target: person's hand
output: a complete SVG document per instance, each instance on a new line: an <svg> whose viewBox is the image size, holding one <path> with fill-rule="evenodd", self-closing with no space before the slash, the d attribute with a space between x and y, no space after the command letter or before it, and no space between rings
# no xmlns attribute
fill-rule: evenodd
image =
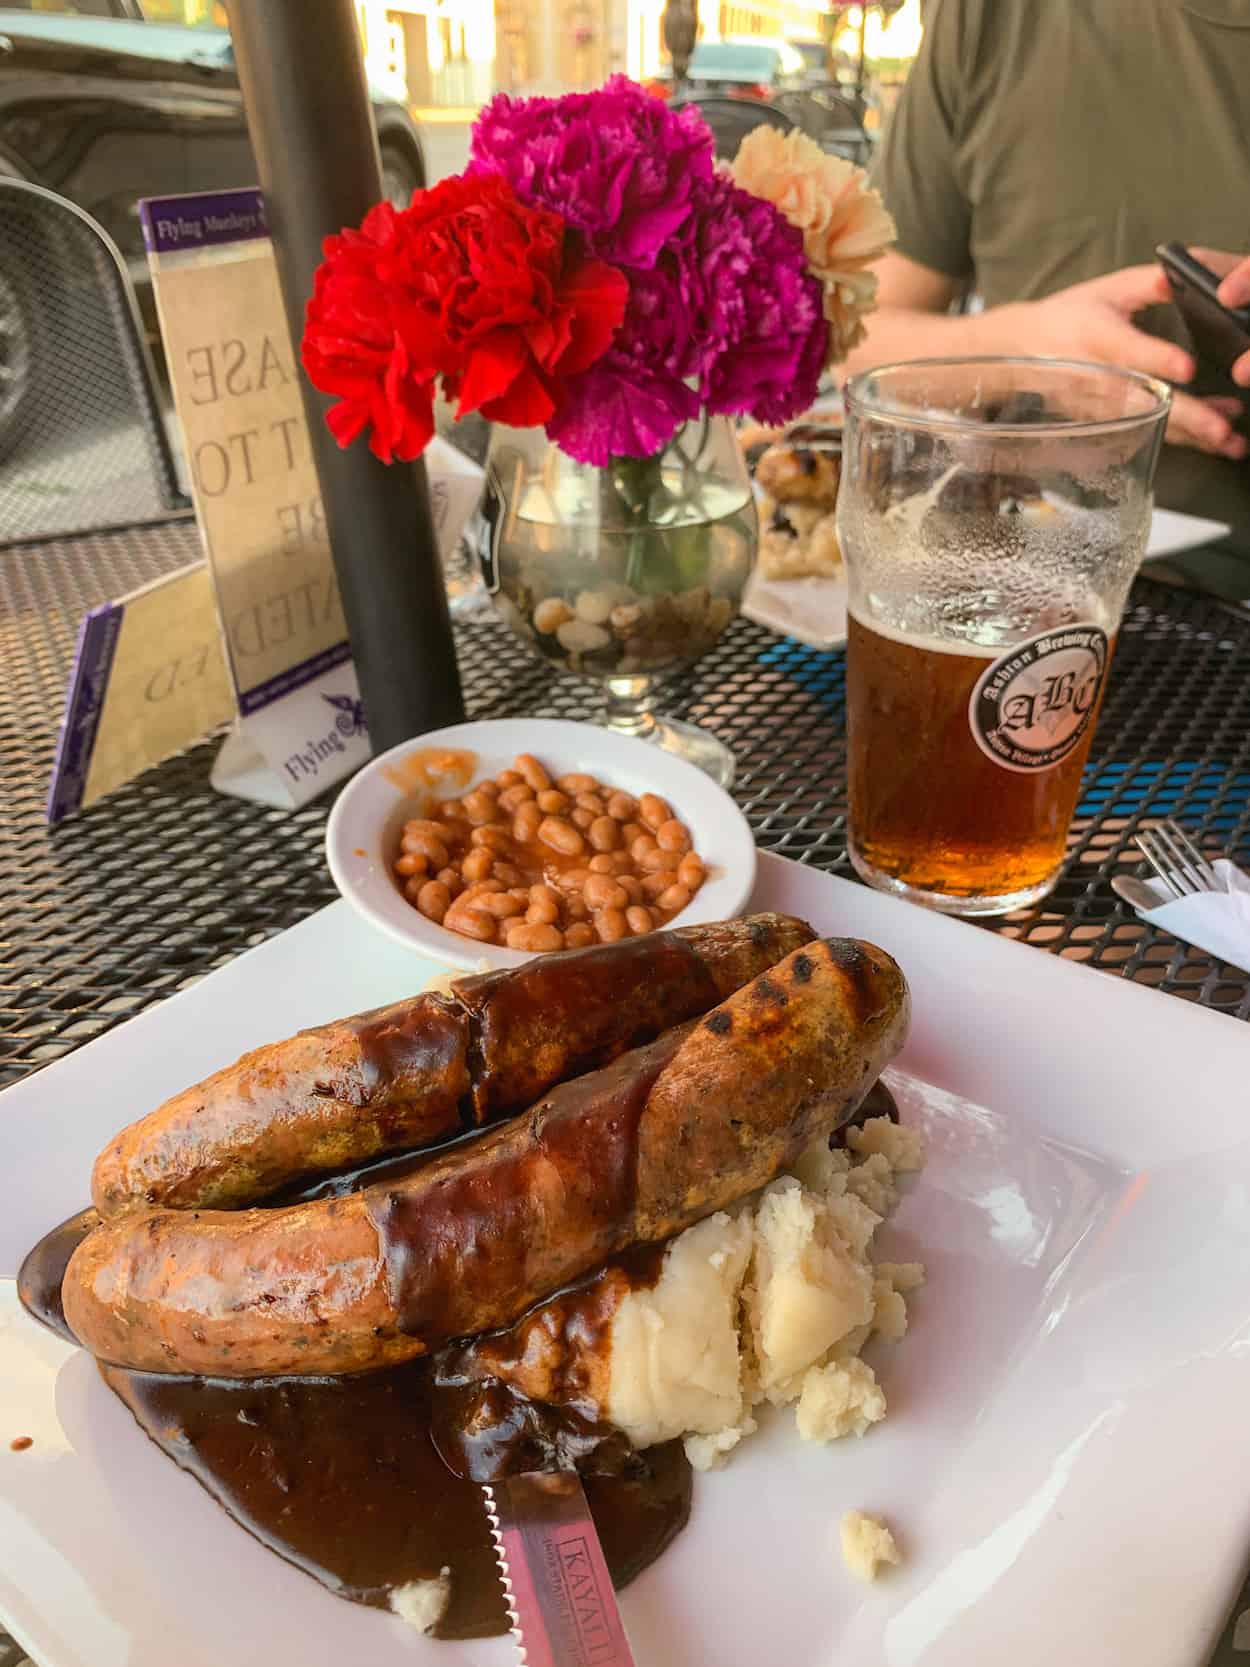
<svg viewBox="0 0 1250 1667"><path fill-rule="evenodd" d="M1211 396L1197 397L1174 392L1166 436L1169 442L1187 446L1236 461L1244 459L1250 452L1250 442L1232 426L1244 413L1242 402L1235 396Z"/></svg>
<svg viewBox="0 0 1250 1667"><path fill-rule="evenodd" d="M1139 329L1132 321L1134 315L1149 306L1170 299L1166 277L1156 264L1125 268L1067 288L1037 302L1027 304L1029 351L1051 356L1087 359L1140 371L1177 383L1188 383L1196 372L1192 357L1183 348Z"/></svg>
<svg viewBox="0 0 1250 1667"><path fill-rule="evenodd" d="M1182 385L1191 381L1197 370L1192 356L1181 347L1139 329L1131 320L1143 308L1171 300L1171 293L1163 269L1154 263L1122 269L1060 291L1039 302L1025 304L1028 318L1016 320L1016 329L1030 352L1054 357L1087 359L1136 370ZM1239 461L1250 449L1245 438L1234 431L1231 420L1242 411L1236 399L1210 399L1174 392L1167 433L1168 441Z"/></svg>
<svg viewBox="0 0 1250 1667"><path fill-rule="evenodd" d="M1250 256L1239 256L1228 252L1196 247L1191 252L1222 279L1217 296L1223 305L1232 308L1243 308L1250 304ZM1243 387L1250 387L1250 350L1235 360L1230 373L1234 382Z"/></svg>

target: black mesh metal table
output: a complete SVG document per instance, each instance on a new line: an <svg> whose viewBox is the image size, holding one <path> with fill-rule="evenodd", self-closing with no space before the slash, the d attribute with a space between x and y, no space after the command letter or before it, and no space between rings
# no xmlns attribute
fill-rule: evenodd
<svg viewBox="0 0 1250 1667"><path fill-rule="evenodd" d="M205 741L51 833L44 827L43 810L66 674L82 612L199 556L195 527L182 524L0 549L0 1084L47 1063L326 904L334 895L322 856L322 834L330 796L292 814L218 796L208 783L216 741ZM1064 877L1046 903L994 924L1000 932L1243 1018L1250 1018L1250 977L1143 925L1116 899L1108 880L1137 862L1130 835L1143 820L1174 814L1192 831L1250 866L1250 614L1144 579L1134 589L1083 791ZM845 845L844 656L803 647L740 619L711 653L665 688L664 709L706 725L730 744L738 760L737 796L761 846L829 870L849 873ZM458 626L458 648L469 715L594 716L594 688L552 672L488 616Z"/></svg>
<svg viewBox="0 0 1250 1667"><path fill-rule="evenodd" d="M0 549L0 919L0 1084L48 1062L328 902L334 896L320 848L330 796L292 814L218 796L208 785L215 741L193 748L51 833L44 826L43 809L65 679L78 622L86 608L197 557L195 527L175 525ZM1141 820L1171 814L1241 860L1250 863L1250 614L1141 580L1126 620L1078 814L1067 871L1046 903L998 923L998 929L1038 946L1250 1018L1250 978L1143 926L1117 899L1107 883L1114 871L1137 862L1130 835ZM844 657L809 649L740 620L714 650L665 689L666 709L702 722L731 744L740 765L735 791L763 847L827 869L848 872L845 848ZM555 674L488 616L458 628L467 707L475 718L524 713L589 718L597 698L591 685Z"/></svg>

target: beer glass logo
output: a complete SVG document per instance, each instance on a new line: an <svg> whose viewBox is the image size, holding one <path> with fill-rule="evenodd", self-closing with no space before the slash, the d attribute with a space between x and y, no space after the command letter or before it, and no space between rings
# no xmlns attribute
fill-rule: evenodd
<svg viewBox="0 0 1250 1667"><path fill-rule="evenodd" d="M1039 635L1014 646L986 669L973 688L968 707L973 738L984 753L1004 768L1022 773L1043 770L1058 764L1076 748L1092 722L1108 658L1108 640L1104 631L1093 625L1073 625Z"/></svg>

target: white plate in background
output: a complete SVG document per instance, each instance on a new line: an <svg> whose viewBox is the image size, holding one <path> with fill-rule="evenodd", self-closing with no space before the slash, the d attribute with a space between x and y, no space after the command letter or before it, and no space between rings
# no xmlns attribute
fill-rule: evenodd
<svg viewBox="0 0 1250 1667"><path fill-rule="evenodd" d="M1225 523L1156 507L1153 514L1151 532L1143 561L1151 561L1220 540L1231 532L1231 527Z"/></svg>
<svg viewBox="0 0 1250 1667"><path fill-rule="evenodd" d="M804 576L790 579L768 580L757 569L752 574L743 597L741 611L746 617L779 633L816 648L834 649L844 647L847 639L847 583L844 575L833 577Z"/></svg>
<svg viewBox="0 0 1250 1667"><path fill-rule="evenodd" d="M845 646L847 630L847 583L844 575L825 578L809 576L785 580L766 580L757 569L752 575L743 599L742 611L749 619L813 647L830 650ZM1144 562L1152 561L1218 540L1231 532L1228 524L1163 509L1155 509Z"/></svg>
<svg viewBox="0 0 1250 1667"><path fill-rule="evenodd" d="M608 790L660 794L690 830L694 849L707 865L707 881L671 924L686 925L731 917L739 913L755 881L756 848L748 822L731 796L700 769L654 745L591 723L528 718L464 723L426 734L375 757L351 779L334 804L326 828L326 858L339 893L363 918L391 938L450 967L473 970L513 966L532 958L527 953L466 938L426 918L403 896L392 868L406 819L429 814L430 803L458 796L468 787L511 766L518 753L533 753L554 777L581 771L596 776ZM404 766L445 749L470 753L474 761L469 779L448 777L435 788L417 788Z"/></svg>
<svg viewBox="0 0 1250 1667"><path fill-rule="evenodd" d="M822 930L871 937L896 953L912 984L915 1019L896 1083L906 1119L923 1127L931 1159L881 1236L881 1254L927 1262L929 1283L910 1300L911 1332L898 1347L870 1346L891 1410L865 1438L811 1448L778 1416L719 1473L697 1477L691 1526L620 1602L639 1667L978 1667L1007 1658L1014 1667L1202 1667L1236 1588L1250 1541L1250 1431L1245 1388L1250 1339L1250 1030L1227 1018L770 856L761 856L753 906L799 911ZM46 1228L83 1204L92 1157L119 1126L251 1045L413 991L435 969L336 904L0 1095L0 1618L43 1667L335 1667L512 1667L511 1640L442 1644L417 1637L391 1616L340 1601L260 1547L145 1438L91 1366L18 1311L11 1281L23 1253ZM837 1550L837 1519L854 1506L886 1514L906 1554L903 1566L864 1588L843 1569ZM16 1434L35 1438L28 1452L8 1450Z"/></svg>

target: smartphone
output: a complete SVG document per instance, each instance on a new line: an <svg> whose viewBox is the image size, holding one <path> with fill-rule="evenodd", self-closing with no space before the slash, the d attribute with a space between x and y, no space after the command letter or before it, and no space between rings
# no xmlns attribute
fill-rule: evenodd
<svg viewBox="0 0 1250 1667"><path fill-rule="evenodd" d="M1250 307L1233 309L1223 305L1217 297L1220 278L1196 258L1178 241L1157 246L1156 254L1167 275L1175 303L1189 330L1196 355L1205 367L1230 380L1231 367L1241 355L1250 349Z"/></svg>

